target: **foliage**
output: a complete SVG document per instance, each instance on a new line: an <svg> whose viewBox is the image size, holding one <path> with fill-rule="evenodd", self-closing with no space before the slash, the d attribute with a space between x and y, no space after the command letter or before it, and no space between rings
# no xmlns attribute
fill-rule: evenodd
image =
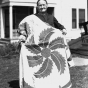
<svg viewBox="0 0 88 88"><path fill-rule="evenodd" d="M9 43L2 46L0 46L0 58L5 58L9 59L14 56L17 56L19 53L19 48L18 50L19 43L17 42L13 43Z"/></svg>

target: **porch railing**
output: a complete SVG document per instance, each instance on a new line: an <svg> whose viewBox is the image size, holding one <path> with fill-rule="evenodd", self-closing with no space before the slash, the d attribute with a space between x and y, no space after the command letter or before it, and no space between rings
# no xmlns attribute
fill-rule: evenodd
<svg viewBox="0 0 88 88"><path fill-rule="evenodd" d="M18 38L19 34L18 36L17 29L13 29L13 38Z"/></svg>

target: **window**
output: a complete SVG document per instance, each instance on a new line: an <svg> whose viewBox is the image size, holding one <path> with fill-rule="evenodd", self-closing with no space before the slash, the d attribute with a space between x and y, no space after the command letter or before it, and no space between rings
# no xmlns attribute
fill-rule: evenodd
<svg viewBox="0 0 88 88"><path fill-rule="evenodd" d="M80 23L81 23L85 22L85 9L79 9L77 10L76 8L72 8L72 27L73 29L78 28L78 25L80 28Z"/></svg>
<svg viewBox="0 0 88 88"><path fill-rule="evenodd" d="M76 13L76 9L72 9L72 28L77 28L77 20Z"/></svg>
<svg viewBox="0 0 88 88"><path fill-rule="evenodd" d="M54 7L48 7L47 11L49 15L50 14L54 15Z"/></svg>
<svg viewBox="0 0 88 88"><path fill-rule="evenodd" d="M85 9L79 9L79 23L81 23L85 22Z"/></svg>
<svg viewBox="0 0 88 88"><path fill-rule="evenodd" d="M19 24L20 23L22 19L29 15L33 14L33 7L27 7L23 6L25 7L18 6L14 6L13 9L13 29L17 29Z"/></svg>

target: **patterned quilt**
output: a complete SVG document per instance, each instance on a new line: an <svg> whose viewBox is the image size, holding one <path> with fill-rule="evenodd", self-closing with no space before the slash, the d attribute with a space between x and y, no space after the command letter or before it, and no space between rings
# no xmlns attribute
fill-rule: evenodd
<svg viewBox="0 0 88 88"><path fill-rule="evenodd" d="M25 30L27 34L27 37L25 43L22 43L21 47L19 63L19 82L20 88L69 88L71 87L70 74L69 70L68 61L70 61L71 60L71 56L69 48L65 39L60 30L52 27L46 23L42 22L39 18L34 15L29 15L31 16L28 16L21 21L19 25L19 30ZM70 57L70 60L69 59Z"/></svg>

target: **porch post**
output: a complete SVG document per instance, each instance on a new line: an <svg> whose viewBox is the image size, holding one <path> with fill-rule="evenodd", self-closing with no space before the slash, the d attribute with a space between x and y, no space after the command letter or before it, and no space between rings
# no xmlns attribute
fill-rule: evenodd
<svg viewBox="0 0 88 88"><path fill-rule="evenodd" d="M13 7L11 5L9 8L9 22L10 34L10 39L12 39L13 35Z"/></svg>
<svg viewBox="0 0 88 88"><path fill-rule="evenodd" d="M34 5L34 9L33 12L35 15L36 11L36 7Z"/></svg>
<svg viewBox="0 0 88 88"><path fill-rule="evenodd" d="M4 38L4 30L5 32L4 27L4 19L3 8L2 7L0 8L1 12L1 23L0 21L1 25L1 38Z"/></svg>

